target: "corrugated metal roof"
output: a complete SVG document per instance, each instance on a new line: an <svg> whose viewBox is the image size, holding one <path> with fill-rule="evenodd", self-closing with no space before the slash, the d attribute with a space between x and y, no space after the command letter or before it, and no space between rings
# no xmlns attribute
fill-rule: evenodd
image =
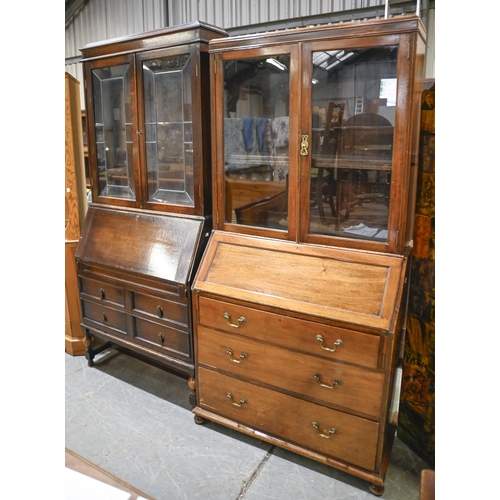
<svg viewBox="0 0 500 500"><path fill-rule="evenodd" d="M80 81L84 80L79 61L81 54L80 50L88 43L196 21L200 21L226 29L231 35L252 32L259 32L307 25L384 16L386 0L273 0L235 0L229 1L209 0L66 0L65 60L65 70ZM417 0L394 0L389 3L391 14L414 13ZM428 14L427 9L434 6L434 0L419 0L421 18ZM434 52L432 46L432 75L427 68L426 76L434 76ZM83 84L80 88L83 109Z"/></svg>

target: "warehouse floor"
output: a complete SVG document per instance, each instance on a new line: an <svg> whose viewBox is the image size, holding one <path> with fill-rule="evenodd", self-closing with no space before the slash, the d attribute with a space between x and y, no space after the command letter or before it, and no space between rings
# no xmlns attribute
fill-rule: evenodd
<svg viewBox="0 0 500 500"><path fill-rule="evenodd" d="M259 500L376 499L369 491L367 482L343 472L211 422L196 425L189 401L190 390L185 379L111 349L97 356L93 367L89 367L84 356L75 356L65 353L65 369L66 387L65 448L138 491L156 500L198 499L209 500ZM421 470L430 467L396 437L385 482L385 491L381 498L395 500L419 500Z"/></svg>

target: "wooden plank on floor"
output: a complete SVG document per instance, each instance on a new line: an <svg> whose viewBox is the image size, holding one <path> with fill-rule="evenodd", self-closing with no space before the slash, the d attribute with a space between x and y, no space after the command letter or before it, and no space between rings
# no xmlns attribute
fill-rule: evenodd
<svg viewBox="0 0 500 500"><path fill-rule="evenodd" d="M85 475L103 483L107 484L130 494L129 500L140 500L144 499L149 500L154 500L153 498L140 491L92 463L86 460L69 449L65 448L65 467Z"/></svg>

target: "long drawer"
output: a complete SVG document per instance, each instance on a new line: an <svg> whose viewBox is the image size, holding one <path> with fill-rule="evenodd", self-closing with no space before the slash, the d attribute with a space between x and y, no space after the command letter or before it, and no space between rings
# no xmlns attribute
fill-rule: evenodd
<svg viewBox="0 0 500 500"><path fill-rule="evenodd" d="M197 373L199 401L200 407L255 429L326 455L372 471L375 465L379 423L335 410L240 380L200 367Z"/></svg>
<svg viewBox="0 0 500 500"><path fill-rule="evenodd" d="M379 418L384 378L383 373L329 360L316 356L299 353L253 340L237 335L231 335L202 327L198 327L197 335L198 355L198 362L206 366L250 379L298 394L317 399L327 403L362 413L375 418Z"/></svg>
<svg viewBox="0 0 500 500"><path fill-rule="evenodd" d="M279 345L286 348L299 350L341 361L348 362L371 368L378 368L380 341L379 336L293 318L231 303L200 297L199 302L199 321L202 325L232 333L236 332L242 335Z"/></svg>

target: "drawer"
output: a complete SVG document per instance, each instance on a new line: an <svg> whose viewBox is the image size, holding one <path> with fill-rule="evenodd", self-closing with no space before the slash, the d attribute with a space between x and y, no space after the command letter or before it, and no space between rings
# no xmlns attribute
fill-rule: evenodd
<svg viewBox="0 0 500 500"><path fill-rule="evenodd" d="M82 277L80 278L81 284L81 293L100 300L104 305L104 303L122 306L123 307L125 303L124 298L125 295L123 287L117 286L103 281L90 279L88 278Z"/></svg>
<svg viewBox="0 0 500 500"><path fill-rule="evenodd" d="M333 458L373 471L375 466L379 425L375 422L334 410L246 382L200 367L197 374L199 407L279 438Z"/></svg>
<svg viewBox="0 0 500 500"><path fill-rule="evenodd" d="M124 312L90 301L84 300L82 303L82 313L83 323L90 326L88 321L96 323L101 327L119 331L121 333L126 334L127 330L126 325L126 315Z"/></svg>
<svg viewBox="0 0 500 500"><path fill-rule="evenodd" d="M199 322L203 325L228 332L235 333L279 345L284 347L327 357L331 359L353 363L372 368L377 368L379 355L380 339L379 335L373 335L297 319L248 307L200 297L199 302Z"/></svg>
<svg viewBox="0 0 500 500"><path fill-rule="evenodd" d="M156 319L168 320L179 324L186 327L188 326L188 308L187 303L181 303L168 300L164 298L133 291L132 293L133 299L133 308L134 312L138 312L152 316Z"/></svg>
<svg viewBox="0 0 500 500"><path fill-rule="evenodd" d="M355 366L340 363L316 356L299 353L236 335L232 335L208 329L200 326L197 332L197 350L198 362L208 367L227 372L281 389L314 398L324 402L359 412L378 419L380 413L384 379L384 374Z"/></svg>
<svg viewBox="0 0 500 500"><path fill-rule="evenodd" d="M191 356L191 351L189 333L186 331L182 331L160 324L142 319L137 317L133 317L135 326L135 331L134 336L138 339L153 345L159 348L170 351L178 357L180 354L183 358Z"/></svg>

